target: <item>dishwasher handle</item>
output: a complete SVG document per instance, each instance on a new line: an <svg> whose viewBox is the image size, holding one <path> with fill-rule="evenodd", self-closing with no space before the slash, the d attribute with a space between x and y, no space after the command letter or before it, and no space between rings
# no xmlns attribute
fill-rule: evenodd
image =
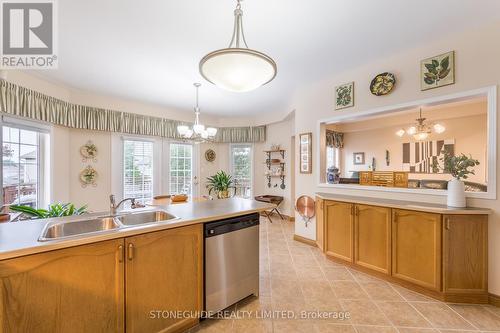
<svg viewBox="0 0 500 333"><path fill-rule="evenodd" d="M223 234L247 228L259 225L259 214L253 214L240 217L219 221L208 223L205 224L204 233L205 238L212 237Z"/></svg>

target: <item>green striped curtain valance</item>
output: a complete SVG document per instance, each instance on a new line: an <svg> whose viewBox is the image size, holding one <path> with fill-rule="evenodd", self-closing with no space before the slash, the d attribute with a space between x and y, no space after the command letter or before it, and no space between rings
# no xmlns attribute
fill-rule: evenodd
<svg viewBox="0 0 500 333"><path fill-rule="evenodd" d="M103 131L162 137L174 139L180 139L176 129L179 124L189 124L184 122L168 119L87 106L70 103L12 83L2 79L0 79L0 112L15 116L51 123L57 125L73 128ZM238 143L263 142L266 138L266 126L248 127L219 127L215 142Z"/></svg>

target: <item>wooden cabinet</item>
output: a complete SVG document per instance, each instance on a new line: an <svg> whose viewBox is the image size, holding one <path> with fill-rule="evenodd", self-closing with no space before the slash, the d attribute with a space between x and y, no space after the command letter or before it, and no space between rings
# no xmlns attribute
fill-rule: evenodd
<svg viewBox="0 0 500 333"><path fill-rule="evenodd" d="M392 228L392 275L403 280L405 280L432 290L440 291L441 285L441 215L421 212L397 209L393 209Z"/></svg>
<svg viewBox="0 0 500 333"><path fill-rule="evenodd" d="M472 303L488 303L488 214L447 214L433 213L366 204L342 202L319 198L323 211L317 210L318 230L322 220L324 233L318 232L318 246L324 244L323 252L334 260L340 259L350 266L403 285L444 301Z"/></svg>
<svg viewBox="0 0 500 333"><path fill-rule="evenodd" d="M324 202L326 230L325 233L326 238L325 243L325 252L327 255L351 262L353 261L353 213L354 205L349 203L330 201Z"/></svg>
<svg viewBox="0 0 500 333"><path fill-rule="evenodd" d="M488 290L487 279L487 250L487 235L488 225L487 216L483 215L444 215L443 220L443 291L452 294L487 294Z"/></svg>
<svg viewBox="0 0 500 333"><path fill-rule="evenodd" d="M325 231L324 218L324 200L320 198L317 197L316 200L316 233L316 243L318 247L320 250L324 250L324 243L325 239L324 235Z"/></svg>
<svg viewBox="0 0 500 333"><path fill-rule="evenodd" d="M123 239L118 239L60 250L0 261L0 332L120 332L124 331L124 284Z"/></svg>
<svg viewBox="0 0 500 333"><path fill-rule="evenodd" d="M391 250L391 209L389 208L357 204L354 207L355 214L354 235L354 263L383 273L390 274Z"/></svg>
<svg viewBox="0 0 500 333"><path fill-rule="evenodd" d="M203 241L202 224L150 233L127 238L125 243L127 251L126 268L126 322L127 332L181 332L197 323L196 311L202 311L203 257ZM174 318L163 315L157 318L152 318L151 311L190 311L194 317Z"/></svg>

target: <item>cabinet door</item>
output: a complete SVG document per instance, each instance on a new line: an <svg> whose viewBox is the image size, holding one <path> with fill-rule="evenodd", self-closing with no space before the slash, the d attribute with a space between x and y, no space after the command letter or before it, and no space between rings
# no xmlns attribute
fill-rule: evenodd
<svg viewBox="0 0 500 333"><path fill-rule="evenodd" d="M354 243L355 251L355 263L359 265L385 273L390 274L391 246L391 230L391 210L388 208L363 205L355 205L355 239Z"/></svg>
<svg viewBox="0 0 500 333"><path fill-rule="evenodd" d="M126 331L142 333L155 332L181 332L194 325L198 322L195 311L202 311L203 237L202 230L203 226L200 224L191 226L183 227L145 234L126 238L126 248L127 252L126 269ZM173 318L172 313L178 311L186 311L194 313L184 318Z"/></svg>
<svg viewBox="0 0 500 333"><path fill-rule="evenodd" d="M325 201L326 232L325 253L331 256L351 262L353 261L353 205L349 203L338 202L334 201Z"/></svg>
<svg viewBox="0 0 500 333"><path fill-rule="evenodd" d="M444 215L443 236L443 280L444 284L443 288L445 292L474 293L487 293L488 289L487 284L487 253L488 249L487 240L487 235L488 219L486 215Z"/></svg>
<svg viewBox="0 0 500 333"><path fill-rule="evenodd" d="M324 239L325 241L324 232L325 227L324 224L324 210L323 206L324 200L320 198L316 198L316 242L319 249L323 251L324 249Z"/></svg>
<svg viewBox="0 0 500 333"><path fill-rule="evenodd" d="M0 261L0 332L65 332L124 332L124 301L123 292L124 288L123 239L119 239L32 255L8 260Z"/></svg>
<svg viewBox="0 0 500 333"><path fill-rule="evenodd" d="M433 290L440 291L441 285L441 215L428 213L404 210L394 209L392 223L392 275L399 278Z"/></svg>

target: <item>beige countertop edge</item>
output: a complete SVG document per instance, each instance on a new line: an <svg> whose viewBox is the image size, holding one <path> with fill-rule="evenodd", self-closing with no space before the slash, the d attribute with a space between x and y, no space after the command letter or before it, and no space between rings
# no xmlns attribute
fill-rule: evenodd
<svg viewBox="0 0 500 333"><path fill-rule="evenodd" d="M442 214L459 215L488 215L492 213L492 210L487 208L477 208L475 207L459 208L450 207L443 205L428 203L415 202L390 199L384 199L368 197L345 195L317 192L316 196L322 199L328 200L332 200L351 203L356 203L375 206L380 206L392 208L426 212Z"/></svg>
<svg viewBox="0 0 500 333"><path fill-rule="evenodd" d="M129 227L102 233L89 235L83 235L77 238L72 238L56 241L38 242L39 232L33 240L27 240L32 244L22 247L14 248L11 250L4 250L2 245L0 248L0 261L24 256L72 247L121 238L180 227L213 221L254 213L258 213L275 207L275 204L259 203L258 207L220 214L214 215L209 215L198 218L188 219L190 218L183 218L169 222L157 224L151 224L133 227ZM162 209L170 211L166 206L156 206L156 208ZM103 215L101 213L91 215ZM42 223L42 227L47 223ZM50 219L52 222L54 219Z"/></svg>

